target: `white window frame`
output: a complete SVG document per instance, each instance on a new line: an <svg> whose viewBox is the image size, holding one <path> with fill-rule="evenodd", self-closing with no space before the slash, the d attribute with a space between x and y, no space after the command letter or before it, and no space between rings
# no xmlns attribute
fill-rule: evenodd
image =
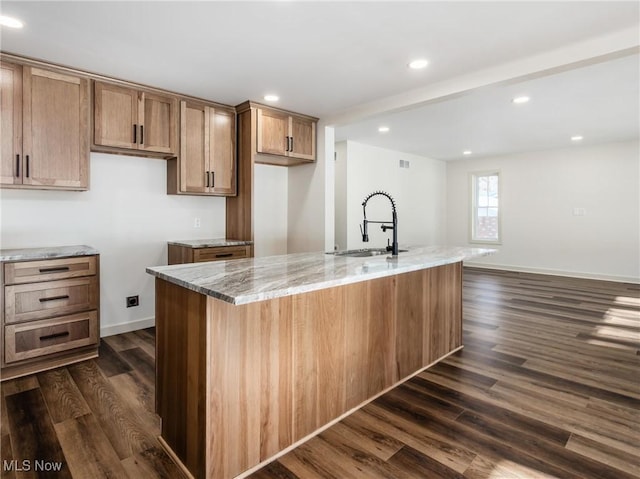
<svg viewBox="0 0 640 479"><path fill-rule="evenodd" d="M502 197L503 191L502 176L500 170L490 170L486 171L471 172L469 176L470 180L470 206L469 243L480 244L502 245L502 232L501 221L503 205ZM477 200L477 191L478 177L498 176L498 213L497 218L498 236L498 240L480 239L476 239L476 233L475 229L478 209Z"/></svg>

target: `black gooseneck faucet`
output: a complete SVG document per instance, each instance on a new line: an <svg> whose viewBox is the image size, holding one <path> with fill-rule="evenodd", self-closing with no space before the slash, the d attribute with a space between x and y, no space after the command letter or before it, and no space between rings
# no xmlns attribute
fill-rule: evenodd
<svg viewBox="0 0 640 479"><path fill-rule="evenodd" d="M369 242L368 231L368 223L380 223L382 231L385 232L389 229L393 230L393 238L392 245L387 247L387 251L391 251L393 256L398 256L397 225L397 215L395 202L391 195L383 191L375 191L367 196L362 203L364 220L360 228L363 242ZM379 195L387 197L391 203L392 209L392 221L379 221L367 220L366 215L366 206L368 201L373 197Z"/></svg>

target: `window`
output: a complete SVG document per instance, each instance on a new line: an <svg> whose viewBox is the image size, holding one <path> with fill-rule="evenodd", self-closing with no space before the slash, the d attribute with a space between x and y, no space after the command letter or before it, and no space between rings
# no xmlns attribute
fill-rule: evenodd
<svg viewBox="0 0 640 479"><path fill-rule="evenodd" d="M499 172L493 171L491 172L475 173L471 175L472 181L471 187L472 191L471 239L471 242L488 243L498 244L501 243L499 189L500 185L499 178Z"/></svg>

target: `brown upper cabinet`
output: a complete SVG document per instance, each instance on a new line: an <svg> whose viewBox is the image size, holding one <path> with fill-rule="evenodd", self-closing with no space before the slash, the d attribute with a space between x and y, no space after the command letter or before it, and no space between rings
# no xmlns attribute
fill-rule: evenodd
<svg viewBox="0 0 640 479"><path fill-rule="evenodd" d="M206 103L184 100L180 104L180 153L177 159L169 160L167 169L168 194L186 194L228 196L236 195L236 120L235 109Z"/></svg>
<svg viewBox="0 0 640 479"><path fill-rule="evenodd" d="M317 119L315 118L266 107L260 105L257 109L257 153L285 157L290 159L305 160L304 162L312 162L316 160L316 129ZM264 159L256 159L257 162L280 164L296 164L301 162L292 161L286 162L275 160Z"/></svg>
<svg viewBox="0 0 640 479"><path fill-rule="evenodd" d="M2 138L0 174L0 184L5 187L44 189L86 190L88 186L89 150L89 79L56 71L5 62L1 62L1 124Z"/></svg>
<svg viewBox="0 0 640 479"><path fill-rule="evenodd" d="M151 154L152 156L175 157L177 153L177 118L178 102L177 97L148 92L113 84L94 81L94 129L93 148L98 151L115 152L143 155Z"/></svg>

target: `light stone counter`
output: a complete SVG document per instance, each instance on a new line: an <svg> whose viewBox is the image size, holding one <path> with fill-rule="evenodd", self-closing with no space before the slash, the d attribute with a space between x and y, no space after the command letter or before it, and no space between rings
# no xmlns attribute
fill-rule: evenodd
<svg viewBox="0 0 640 479"><path fill-rule="evenodd" d="M187 240L169 241L168 244L173 245L197 249L200 248L219 247L236 246L247 246L254 243L251 241L239 240L220 238L214 239Z"/></svg>
<svg viewBox="0 0 640 479"><path fill-rule="evenodd" d="M386 255L355 258L322 253L304 253L229 261L150 267L146 269L149 274L196 292L238 305L302 293L449 264L482 256L493 254L495 249L433 246L429 247L410 247L408 252L401 253L396 259Z"/></svg>
<svg viewBox="0 0 640 479"><path fill-rule="evenodd" d="M97 250L89 246L83 245L76 245L72 246L49 247L35 248L7 249L0 250L0 262L19 261L41 260L65 257L86 256L100 254Z"/></svg>

